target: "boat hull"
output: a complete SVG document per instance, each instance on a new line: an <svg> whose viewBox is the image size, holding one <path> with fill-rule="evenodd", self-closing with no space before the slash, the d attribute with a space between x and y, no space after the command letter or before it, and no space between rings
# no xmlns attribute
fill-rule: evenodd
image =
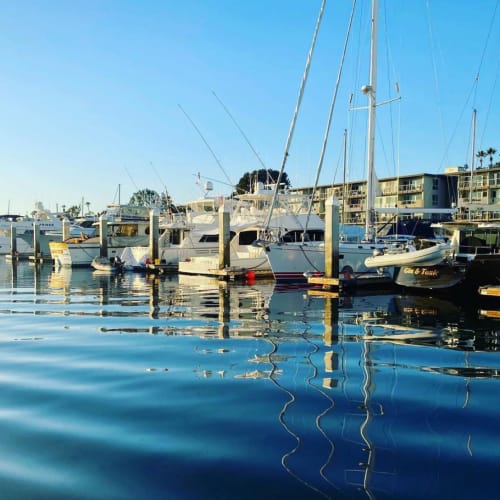
<svg viewBox="0 0 500 500"><path fill-rule="evenodd" d="M467 266L463 265L455 265L445 263L431 266L401 266L395 269L394 280L397 285L412 288L437 289L442 289L454 287L464 282L466 277Z"/></svg>
<svg viewBox="0 0 500 500"><path fill-rule="evenodd" d="M439 264L447 257L450 251L450 246L443 244L437 244L430 247L419 250L396 252L391 252L379 255L375 255L367 258L365 261L366 267L387 267L408 265L427 266Z"/></svg>
<svg viewBox="0 0 500 500"><path fill-rule="evenodd" d="M179 274L185 274L212 276L217 276L221 274L219 270L219 256L215 255L216 256L196 257L183 261L179 262ZM244 273L249 271L253 272L253 276L257 275L260 277L272 277L272 272L268 261L265 255L264 256L251 258L252 257L235 257L231 259L231 265L224 270L228 271L232 271L236 273Z"/></svg>
<svg viewBox="0 0 500 500"><path fill-rule="evenodd" d="M55 267L90 267L94 258L99 256L101 250L99 244L87 243L79 243L53 242L49 244L50 248L51 257L54 262ZM119 257L125 247L108 247L107 250L109 257Z"/></svg>
<svg viewBox="0 0 500 500"><path fill-rule="evenodd" d="M298 244L274 244L269 246L268 257L276 282L306 282L309 276L322 276L325 271L325 253L323 244L314 245ZM379 272L373 268L368 268L365 264L365 260L372 255L377 246L373 244L341 243L339 247L339 277L349 281L358 277L379 276ZM392 278L392 269L388 268L387 272Z"/></svg>
<svg viewBox="0 0 500 500"><path fill-rule="evenodd" d="M91 267L97 271L111 273L115 273L123 271L123 266L121 261L119 258L111 257L112 258L104 257L95 257L91 263Z"/></svg>
<svg viewBox="0 0 500 500"><path fill-rule="evenodd" d="M49 244L52 258L56 267L65 267L90 266L93 259L100 255L100 248L99 244L95 244L56 242L54 242Z"/></svg>

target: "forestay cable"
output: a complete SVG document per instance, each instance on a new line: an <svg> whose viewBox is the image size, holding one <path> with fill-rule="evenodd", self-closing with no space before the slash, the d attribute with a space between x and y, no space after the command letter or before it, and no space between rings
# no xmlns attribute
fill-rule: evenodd
<svg viewBox="0 0 500 500"><path fill-rule="evenodd" d="M341 61L336 81L335 88L331 103L326 127L321 151L317 169L316 176L309 204L307 217L305 227L304 236L306 233L312 209L314 197L317 187L319 181L319 177L322 169L327 144L332 120L339 87L347 49L349 39L356 5L356 0L354 0L353 3L350 17L342 54Z"/></svg>
<svg viewBox="0 0 500 500"><path fill-rule="evenodd" d="M272 217L273 208L277 198L278 190L284 170L288 155L290 146L294 131L305 87L316 42L324 10L326 4L326 0L323 0L321 5L310 48L308 55L304 72L299 89L298 97L288 135L285 147L281 166L276 184L274 188L272 200L264 227L265 233L268 231L270 222Z"/></svg>

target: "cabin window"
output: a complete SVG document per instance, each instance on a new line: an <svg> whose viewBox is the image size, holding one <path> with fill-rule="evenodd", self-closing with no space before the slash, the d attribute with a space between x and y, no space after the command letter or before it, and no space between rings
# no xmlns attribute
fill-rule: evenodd
<svg viewBox="0 0 500 500"><path fill-rule="evenodd" d="M200 238L199 242L204 243L218 243L219 241L219 235L218 233L216 234L205 234ZM235 232L234 231L230 231L230 239L231 239L235 236Z"/></svg>
<svg viewBox="0 0 500 500"><path fill-rule="evenodd" d="M282 238L284 242L292 243L297 242L303 242L302 236L304 231L297 230L293 230L295 231L290 231L285 234ZM324 241L324 231L320 230L308 230L306 236L303 241Z"/></svg>
<svg viewBox="0 0 500 500"><path fill-rule="evenodd" d="M309 239L309 241L324 241L324 231L320 230L311 230L307 232Z"/></svg>
<svg viewBox="0 0 500 500"><path fill-rule="evenodd" d="M122 224L124 225L117 226L115 232L114 230L114 235L117 236L124 236L128 237L133 236L137 236L138 234L138 228L137 224Z"/></svg>
<svg viewBox="0 0 500 500"><path fill-rule="evenodd" d="M256 230L251 230L249 231L244 231L239 234L239 245L250 245L257 240L258 236L258 234Z"/></svg>
<svg viewBox="0 0 500 500"><path fill-rule="evenodd" d="M202 236L199 241L201 243L216 243L219 241L219 237L218 234L206 234Z"/></svg>
<svg viewBox="0 0 500 500"><path fill-rule="evenodd" d="M170 232L169 239L170 243L176 245L181 243L182 239L181 235L181 231L179 229L175 229Z"/></svg>

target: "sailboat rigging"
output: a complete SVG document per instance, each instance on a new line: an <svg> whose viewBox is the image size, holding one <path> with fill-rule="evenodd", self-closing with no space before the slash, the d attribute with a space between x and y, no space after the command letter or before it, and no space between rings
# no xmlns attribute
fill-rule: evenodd
<svg viewBox="0 0 500 500"><path fill-rule="evenodd" d="M177 105L183 113L196 131L200 136L202 140L210 152L217 164L221 170L230 186L235 187L235 184L232 182L217 156L199 129L191 118L180 104Z"/></svg>
<svg viewBox="0 0 500 500"><path fill-rule="evenodd" d="M283 156L282 162L276 185L274 189L273 196L265 223L264 228L265 228L264 233L268 230L272 217L273 208L275 204L279 188L285 167L298 116L309 72L313 54L323 15L324 9L326 4L326 0L323 0L320 9L313 36L307 59L305 68L299 89L298 96L285 146Z"/></svg>
<svg viewBox="0 0 500 500"><path fill-rule="evenodd" d="M381 277L392 281L392 269L381 270L366 267L364 260L372 255L375 249L387 249L388 247L403 248L407 239L389 241L375 238L375 189L377 184L374 166L375 148L375 116L377 104L376 99L377 67L378 1L372 0L371 21L371 34L369 84L362 86L362 91L368 98L367 151L367 187L365 211L365 237L362 242L354 241L340 241L339 246L340 253L339 262L339 267L343 276L352 282L351 278L358 278L377 277L379 282ZM305 240L301 242L286 243L272 243L268 245L268 256L276 281L300 280L305 281L309 275L323 275L325 266L325 246L323 241L310 242ZM329 131L332 109L330 108L327 129ZM321 155L320 167L326 145L325 138ZM338 86L338 80L335 88L333 102L334 102ZM351 30L349 22L348 35ZM341 66L345 58L341 58Z"/></svg>
<svg viewBox="0 0 500 500"><path fill-rule="evenodd" d="M331 102L321 150L318 165L316 172L316 176L309 204L309 215L311 214L314 197L318 183L324 160L327 145L337 97L344 64L354 16L356 1L354 0L348 25L347 33L343 48L341 59L341 62L337 76L334 93ZM307 231L307 223L305 228Z"/></svg>

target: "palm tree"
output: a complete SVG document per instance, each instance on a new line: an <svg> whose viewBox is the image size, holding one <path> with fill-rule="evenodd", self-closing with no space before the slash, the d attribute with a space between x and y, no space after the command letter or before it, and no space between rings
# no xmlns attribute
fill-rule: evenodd
<svg viewBox="0 0 500 500"><path fill-rule="evenodd" d="M491 147L484 153L489 156L490 162L489 167L491 168L493 165L493 157L496 152L497 151L493 148Z"/></svg>
<svg viewBox="0 0 500 500"><path fill-rule="evenodd" d="M479 168L482 168L483 160L487 155L487 153L485 151L481 150L477 152L476 157L479 158L480 165Z"/></svg>

